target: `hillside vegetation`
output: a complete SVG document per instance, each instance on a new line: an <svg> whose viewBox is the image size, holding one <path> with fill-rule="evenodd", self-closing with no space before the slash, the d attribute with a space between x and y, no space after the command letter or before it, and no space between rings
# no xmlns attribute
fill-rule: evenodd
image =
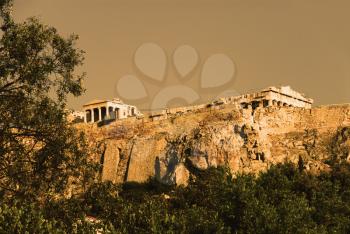
<svg viewBox="0 0 350 234"><path fill-rule="evenodd" d="M84 194L68 199L52 200L43 205L13 200L2 204L0 210L0 231L5 232L11 230L18 233L26 231L30 233L62 233L66 232L73 233L94 232L98 230L107 233L350 233L350 168L348 164L334 165L331 173L316 175L309 174L302 169L290 164L281 164L273 167L256 177L252 175L240 175L234 178L225 168L211 169L204 171L198 171L187 187L173 187L165 186L153 180L143 183L127 183L120 185L109 183L98 183L91 186ZM91 219L85 218L87 214Z"/></svg>

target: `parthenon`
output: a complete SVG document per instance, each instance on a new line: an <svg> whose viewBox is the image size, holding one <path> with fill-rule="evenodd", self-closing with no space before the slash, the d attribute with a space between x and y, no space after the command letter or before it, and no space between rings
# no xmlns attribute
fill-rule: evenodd
<svg viewBox="0 0 350 234"><path fill-rule="evenodd" d="M154 120L166 119L170 115L189 112L196 111L210 107L211 108L216 108L222 105L228 104L232 104L236 105L240 108L245 109L250 109L254 110L258 108L279 107L296 107L308 109L312 107L313 99L305 97L304 95L298 92L293 90L290 86L282 86L280 87L270 87L257 92L252 93L239 96L221 97L213 101L212 103L178 108L170 108L152 113L149 117Z"/></svg>
<svg viewBox="0 0 350 234"><path fill-rule="evenodd" d="M240 104L243 109L253 108L253 110L259 107L285 106L294 107L298 107L307 109L311 108L314 101L310 98L305 97L304 95L298 92L293 90L290 86L283 86L279 87L270 87L262 90L262 91L235 97L231 97L221 98L224 103L236 103Z"/></svg>

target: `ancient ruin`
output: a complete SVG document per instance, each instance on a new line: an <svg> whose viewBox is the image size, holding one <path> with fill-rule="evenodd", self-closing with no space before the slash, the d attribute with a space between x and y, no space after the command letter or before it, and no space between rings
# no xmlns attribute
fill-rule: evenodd
<svg viewBox="0 0 350 234"><path fill-rule="evenodd" d="M85 123L92 123L102 121L104 120L123 119L134 116L140 116L141 114L136 106L125 104L118 98L114 98L113 100L95 100L83 105L83 107L85 114Z"/></svg>
<svg viewBox="0 0 350 234"><path fill-rule="evenodd" d="M222 108L223 105L235 105L242 109L249 109L254 110L258 108L279 107L295 107L309 109L312 107L313 99L305 97L304 95L294 90L289 86L282 86L280 87L270 87L257 92L252 93L239 96L225 97L221 97L210 103L203 104L183 107L168 108L158 111L152 111L144 115L134 106L123 103L119 98L115 98L112 100L95 100L83 105L85 123L90 123L99 122L103 120L112 120L125 119L129 117L143 117L148 120L155 121L166 119L171 116L193 112L203 111L208 108L215 109Z"/></svg>
<svg viewBox="0 0 350 234"><path fill-rule="evenodd" d="M255 92L250 94L246 94L241 96L233 97L220 98L223 103L239 103L244 110L250 108L255 109L259 107L265 107L280 106L297 107L309 109L311 108L314 101L310 98L305 97L304 95L298 92L293 90L290 86L283 86L279 87L270 87L263 90L259 92Z"/></svg>
<svg viewBox="0 0 350 234"><path fill-rule="evenodd" d="M198 111L202 109L209 108L216 109L221 106L229 104L236 105L240 108L245 109L250 109L254 110L258 108L279 107L297 107L301 108L310 109L314 101L310 98L305 97L304 95L298 92L293 90L290 86L283 86L279 87L271 87L264 89L261 91L243 95L239 96L221 97L215 100L211 103L193 106L182 107L172 108L168 108L164 110L153 112L148 117L153 120L158 120L165 119L172 115L191 112Z"/></svg>

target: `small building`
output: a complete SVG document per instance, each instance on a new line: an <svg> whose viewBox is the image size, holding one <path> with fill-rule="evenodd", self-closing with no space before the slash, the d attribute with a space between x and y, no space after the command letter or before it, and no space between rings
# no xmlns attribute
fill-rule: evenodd
<svg viewBox="0 0 350 234"><path fill-rule="evenodd" d="M235 97L231 97L221 98L225 103L237 103L244 109L250 108L255 109L259 107L269 107L276 106L283 107L281 106L298 107L307 109L311 108L314 101L313 99L305 97L305 95L293 90L290 86L283 86L279 87L270 87L259 92L253 93Z"/></svg>
<svg viewBox="0 0 350 234"><path fill-rule="evenodd" d="M85 123L92 123L101 121L105 120L118 119L123 119L134 116L140 116L141 114L136 106L129 105L124 103L118 98L115 98L111 100L95 100L90 102L83 105L83 109L85 114Z"/></svg>

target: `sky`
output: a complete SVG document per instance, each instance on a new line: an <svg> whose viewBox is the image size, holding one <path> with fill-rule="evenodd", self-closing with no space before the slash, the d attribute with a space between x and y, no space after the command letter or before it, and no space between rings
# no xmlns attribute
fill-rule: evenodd
<svg viewBox="0 0 350 234"><path fill-rule="evenodd" d="M72 33L80 36L77 46L86 52L84 66L78 70L88 73L83 85L87 91L79 98L69 98L68 106L80 110L83 104L94 99L110 99L117 96L128 97L130 102L146 106L152 102L155 96L167 86L179 83L191 88L197 85L209 69L204 68L210 57L217 54L224 55L232 60L235 69L230 82L218 88L206 89L207 94L216 95L225 89L241 93L245 93L271 86L288 85L314 99L316 105L343 103L350 103L350 13L350 1L346 0L263 0L98 0L15 0L14 15L18 22L35 15L45 24L56 27L61 34L66 36ZM174 52L183 45L187 45L197 53L198 59L190 73L184 78L179 75L179 70L174 61ZM153 60L144 68L135 59L137 50L151 43L164 52L166 65L163 64L164 57ZM150 78L146 71L151 62L164 68L163 81L158 83ZM129 89L120 88L128 86L119 81L129 75L135 84L136 90L129 81ZM143 87L148 90L142 100L131 100L141 92ZM226 68L217 63L213 71L221 72ZM186 57L178 63L188 63L192 59Z"/></svg>

